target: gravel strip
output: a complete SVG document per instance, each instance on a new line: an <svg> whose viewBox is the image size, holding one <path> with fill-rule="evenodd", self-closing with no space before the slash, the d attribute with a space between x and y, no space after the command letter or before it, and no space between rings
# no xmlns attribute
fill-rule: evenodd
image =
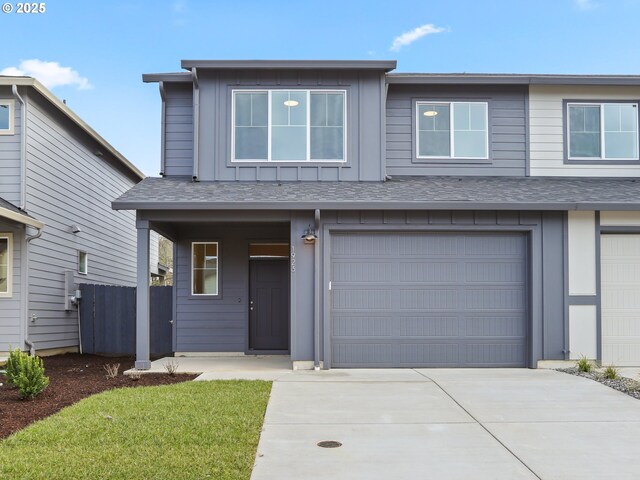
<svg viewBox="0 0 640 480"><path fill-rule="evenodd" d="M638 381L623 377L620 377L614 380L605 378L602 372L596 371L589 373L583 372L574 367L571 368L557 369L557 371L590 379L601 383L626 394L632 397L640 400L640 382Z"/></svg>

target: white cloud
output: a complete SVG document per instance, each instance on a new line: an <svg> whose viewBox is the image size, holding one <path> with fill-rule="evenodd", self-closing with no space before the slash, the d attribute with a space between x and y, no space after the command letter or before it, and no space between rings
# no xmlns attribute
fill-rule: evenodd
<svg viewBox="0 0 640 480"><path fill-rule="evenodd" d="M82 77L78 72L70 67L63 67L57 62L48 62L37 59L22 60L17 67L13 66L5 68L0 71L0 75L13 76L30 76L35 78L48 88L52 89L61 86L74 86L81 90L85 90L94 88L86 77Z"/></svg>
<svg viewBox="0 0 640 480"><path fill-rule="evenodd" d="M412 30L403 33L395 38L394 39L390 48L391 51L399 51L404 46L406 46L427 35L441 33L447 30L444 28L435 26L434 24L425 24Z"/></svg>
<svg viewBox="0 0 640 480"><path fill-rule="evenodd" d="M574 3L577 8L584 11L587 10L591 10L597 7L599 5L591 0L574 0Z"/></svg>

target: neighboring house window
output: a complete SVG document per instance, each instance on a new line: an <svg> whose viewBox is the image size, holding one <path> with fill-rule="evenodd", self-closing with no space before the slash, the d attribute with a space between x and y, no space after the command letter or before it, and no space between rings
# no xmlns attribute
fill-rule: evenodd
<svg viewBox="0 0 640 480"><path fill-rule="evenodd" d="M610 103L567 103L568 131L568 158L583 160L638 160L638 103Z"/></svg>
<svg viewBox="0 0 640 480"><path fill-rule="evenodd" d="M218 269L218 242L192 242L192 295L218 295L218 284L219 280Z"/></svg>
<svg viewBox="0 0 640 480"><path fill-rule="evenodd" d="M0 100L0 134L14 134L14 123L13 119L14 115L14 100Z"/></svg>
<svg viewBox="0 0 640 480"><path fill-rule="evenodd" d="M287 90L233 91L233 161L285 161L307 162L346 161L345 146L346 93L341 91Z"/></svg>
<svg viewBox="0 0 640 480"><path fill-rule="evenodd" d="M88 271L88 256L87 252L83 251L78 251L78 273L87 275Z"/></svg>
<svg viewBox="0 0 640 480"><path fill-rule="evenodd" d="M8 233L0 233L0 297L11 297L12 293L12 259L13 255L12 234Z"/></svg>
<svg viewBox="0 0 640 480"><path fill-rule="evenodd" d="M417 151L417 158L484 159L488 159L488 104L484 102L417 102L416 119L417 133L416 137Z"/></svg>

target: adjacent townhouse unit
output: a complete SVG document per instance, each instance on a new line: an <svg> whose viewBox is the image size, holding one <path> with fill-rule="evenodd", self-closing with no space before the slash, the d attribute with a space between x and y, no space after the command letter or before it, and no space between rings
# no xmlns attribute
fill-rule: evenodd
<svg viewBox="0 0 640 480"><path fill-rule="evenodd" d="M73 298L78 283L110 284L132 286L136 285L136 233L134 212L114 212L109 202L129 189L144 177L141 172L39 82L30 77L0 77L0 358L11 348L28 349L42 354L78 350L78 312Z"/></svg>
<svg viewBox="0 0 640 480"><path fill-rule="evenodd" d="M536 367L541 360L562 360L586 357L618 365L640 365L640 159L638 153L638 111L640 76L394 74L394 61L185 61L181 63L186 72L143 75L144 82L158 82L162 101L162 143L161 178L146 178L113 203L115 210L137 211L138 285L147 280L150 230L174 240L174 351L178 354L290 354L295 368L384 367ZM137 368L149 368L149 297L147 288L137 289Z"/></svg>

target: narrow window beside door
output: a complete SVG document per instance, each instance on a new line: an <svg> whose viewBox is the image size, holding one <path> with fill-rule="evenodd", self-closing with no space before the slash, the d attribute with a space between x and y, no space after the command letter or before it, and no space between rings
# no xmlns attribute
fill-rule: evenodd
<svg viewBox="0 0 640 480"><path fill-rule="evenodd" d="M12 235L9 233L0 233L0 297L11 297L12 293L12 257L13 256L12 249Z"/></svg>
<svg viewBox="0 0 640 480"><path fill-rule="evenodd" d="M218 287L219 280L218 269L218 242L192 242L192 295L208 295L213 296L218 295L219 288Z"/></svg>

